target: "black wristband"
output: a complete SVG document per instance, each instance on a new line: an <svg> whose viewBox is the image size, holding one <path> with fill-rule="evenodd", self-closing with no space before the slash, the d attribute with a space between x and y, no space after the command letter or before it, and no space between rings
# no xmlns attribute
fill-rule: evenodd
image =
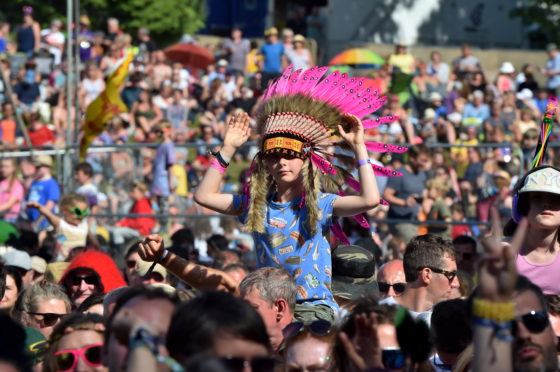
<svg viewBox="0 0 560 372"><path fill-rule="evenodd" d="M229 165L229 163L224 160L226 159L224 159L219 151L215 152L208 151L208 153L209 153L214 156L220 165L227 168Z"/></svg>

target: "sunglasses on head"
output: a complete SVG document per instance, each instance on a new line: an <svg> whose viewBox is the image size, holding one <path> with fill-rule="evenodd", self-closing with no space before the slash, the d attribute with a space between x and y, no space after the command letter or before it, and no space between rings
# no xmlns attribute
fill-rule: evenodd
<svg viewBox="0 0 560 372"><path fill-rule="evenodd" d="M98 279L95 275L92 275L88 276L72 276L71 281L72 285L77 286L81 284L83 280L84 281L89 285L98 285Z"/></svg>
<svg viewBox="0 0 560 372"><path fill-rule="evenodd" d="M291 338L297 335L301 332L306 328L314 335L319 337L328 335L331 331L332 325L329 321L323 320L316 320L307 324L300 321L291 323L284 328L282 332L285 339Z"/></svg>
<svg viewBox="0 0 560 372"><path fill-rule="evenodd" d="M101 360L101 356L102 344L94 344L78 349L62 350L55 353L56 361L59 372L72 371L76 366L78 362L78 358L81 358L89 367L99 367L102 365Z"/></svg>
<svg viewBox="0 0 560 372"><path fill-rule="evenodd" d="M378 282L379 291L385 293L389 292L390 287L393 287L395 293L400 294L404 292L405 291L406 283L395 283L391 284L384 282Z"/></svg>
<svg viewBox="0 0 560 372"><path fill-rule="evenodd" d="M427 266L424 267L421 267L417 269L419 271L424 270L422 269L427 268L436 273L443 275L448 279L450 285L456 277L457 275L457 271L450 271L438 268Z"/></svg>
<svg viewBox="0 0 560 372"><path fill-rule="evenodd" d="M231 356L227 357L220 358L220 360L226 369L227 367L228 372L242 372L246 366L250 366L252 371L253 372L266 372L273 371L275 367L276 363L275 359L271 357L256 357L250 360L245 360L244 358Z"/></svg>
<svg viewBox="0 0 560 372"><path fill-rule="evenodd" d="M543 311L532 311L516 318L517 321L513 322L512 334L516 334L518 321L521 321L527 330L533 334L537 334L543 332L549 324L549 319L547 313Z"/></svg>
<svg viewBox="0 0 560 372"><path fill-rule="evenodd" d="M48 327L53 326L64 316L68 314L47 313L30 312L26 312L29 314L42 316L42 321L44 325Z"/></svg>
<svg viewBox="0 0 560 372"><path fill-rule="evenodd" d="M87 216L88 216L89 212L90 212L89 207L84 209L83 209L78 206L75 206L71 208L71 213L75 216L79 218L83 218Z"/></svg>

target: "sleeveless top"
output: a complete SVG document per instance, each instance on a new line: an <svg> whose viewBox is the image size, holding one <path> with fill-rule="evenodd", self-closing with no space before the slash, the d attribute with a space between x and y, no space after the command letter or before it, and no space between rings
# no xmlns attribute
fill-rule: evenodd
<svg viewBox="0 0 560 372"><path fill-rule="evenodd" d="M34 50L35 39L33 31L33 26L31 25L27 27L20 27L17 32L18 52L26 52L24 53L30 52Z"/></svg>
<svg viewBox="0 0 560 372"><path fill-rule="evenodd" d="M301 69L308 69L311 67L310 64L310 54L308 53L304 53L300 55L298 54L293 50L286 50L285 54L289 61L289 63L294 65L294 69L296 70Z"/></svg>
<svg viewBox="0 0 560 372"><path fill-rule="evenodd" d="M516 264L519 274L526 276L531 282L540 287L545 294L560 295L560 252L558 252L552 262L543 264L530 263L524 254L517 254Z"/></svg>

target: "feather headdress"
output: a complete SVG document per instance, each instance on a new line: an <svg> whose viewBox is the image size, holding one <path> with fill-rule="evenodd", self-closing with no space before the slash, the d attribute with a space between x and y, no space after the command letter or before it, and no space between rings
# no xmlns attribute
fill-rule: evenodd
<svg viewBox="0 0 560 372"><path fill-rule="evenodd" d="M350 77L346 74L335 71L325 76L329 68L316 66L304 71L300 70L294 71L293 66L289 66L283 73L281 77L272 83L264 93L258 110L257 131L260 136L260 154L278 153L291 155L306 160L304 187L304 198L310 220L308 226L312 231L315 225L313 209L317 191L344 194L343 187L347 185L356 191L360 191L360 183L350 175L357 165L353 156L347 155L350 145L339 135L338 124L348 131L350 124L343 120L344 114L352 114L359 118L364 118L381 108L387 99L365 85L365 78ZM251 168L258 176L251 175L251 187L245 187L250 204L248 228L262 233L263 227L258 211L262 208L269 183L265 186L256 183L271 179L264 176L262 158L258 155ZM366 147L372 152L407 152L407 147L371 142L367 142ZM397 120L398 116L387 116L363 121L363 125L366 129ZM375 174L379 176L402 176L399 172L376 165L372 165ZM361 216L354 216L362 226L369 227L365 218ZM335 231L342 229L333 228L340 241L345 238Z"/></svg>

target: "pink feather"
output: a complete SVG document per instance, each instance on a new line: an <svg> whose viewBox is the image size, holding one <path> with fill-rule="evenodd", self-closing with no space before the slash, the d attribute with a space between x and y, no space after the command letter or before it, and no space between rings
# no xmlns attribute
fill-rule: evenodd
<svg viewBox="0 0 560 372"><path fill-rule="evenodd" d="M385 96L380 98L376 99L374 99L370 102L366 102L366 104L360 109L362 110L357 111L354 115L360 118L375 112L381 108L384 104L386 100Z"/></svg>
<svg viewBox="0 0 560 372"><path fill-rule="evenodd" d="M403 176L403 174L394 170L393 170L383 167L373 164L372 163L372 167L374 171L374 174L378 176L389 177L398 177Z"/></svg>
<svg viewBox="0 0 560 372"><path fill-rule="evenodd" d="M286 89L286 94L294 94L296 93L298 88L301 83L299 80L299 77L303 69L299 69L293 73L292 74L289 79L288 85Z"/></svg>
<svg viewBox="0 0 560 372"><path fill-rule="evenodd" d="M390 206L390 205L386 200L382 199L380 199L380 204L386 206Z"/></svg>
<svg viewBox="0 0 560 372"><path fill-rule="evenodd" d="M370 228L370 225L367 220L363 214L357 214L359 215L354 215L353 217L358 223L361 227L366 228Z"/></svg>
<svg viewBox="0 0 560 372"><path fill-rule="evenodd" d="M395 121L399 119L399 116L395 115L390 115L388 116L380 117L373 119L365 120L362 122L364 129L367 129L379 126L380 125L388 123Z"/></svg>
<svg viewBox="0 0 560 372"><path fill-rule="evenodd" d="M287 89L286 89L290 80L290 77L293 71L294 67L294 65L289 65L284 71L281 77L278 79L276 83L276 87L274 91L274 95L282 95L287 93Z"/></svg>
<svg viewBox="0 0 560 372"><path fill-rule="evenodd" d="M329 174L334 175L337 173L336 170L332 164L328 161L311 151L310 153L312 162L325 174Z"/></svg>
<svg viewBox="0 0 560 372"><path fill-rule="evenodd" d="M321 79L325 73L330 69L326 66L322 67L318 67L316 66L311 69L305 72L309 72L308 80L303 82L300 89L301 93L309 95L312 90L320 83ZM311 70L314 68L316 70ZM305 73L304 76L305 78Z"/></svg>
<svg viewBox="0 0 560 372"><path fill-rule="evenodd" d="M345 180L349 187L350 187L357 192L361 192L361 187L360 182L353 178L354 177L347 176L345 179Z"/></svg>
<svg viewBox="0 0 560 372"><path fill-rule="evenodd" d="M366 148L370 151L382 153L389 152L398 153L402 153L407 151L408 149L407 147L396 145L391 145L375 142L365 142Z"/></svg>
<svg viewBox="0 0 560 372"><path fill-rule="evenodd" d="M332 101L332 104L341 107L343 107L353 102L358 91L363 89L364 78L354 78L356 77L350 79L345 88L344 93L339 95L336 99Z"/></svg>
<svg viewBox="0 0 560 372"><path fill-rule="evenodd" d="M333 233L333 234L340 242L341 243L346 245L350 245L350 243L347 237L343 231L339 223L335 222L330 228Z"/></svg>
<svg viewBox="0 0 560 372"><path fill-rule="evenodd" d="M314 90L311 93L311 97L318 100L323 100L323 96L329 93L332 88L333 84L338 84L338 80L340 79L340 75L339 71L335 71L331 73L318 84L316 85Z"/></svg>
<svg viewBox="0 0 560 372"><path fill-rule="evenodd" d="M332 88L323 96L322 100L333 105L335 100L339 99L340 96L345 94L346 87L349 81L347 73L343 73L338 80L334 83Z"/></svg>

